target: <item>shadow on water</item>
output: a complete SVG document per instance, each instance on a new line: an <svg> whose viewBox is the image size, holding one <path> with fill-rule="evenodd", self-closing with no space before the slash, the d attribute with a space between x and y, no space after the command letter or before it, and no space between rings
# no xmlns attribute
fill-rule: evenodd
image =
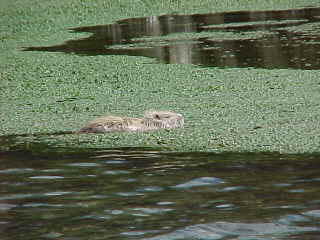
<svg viewBox="0 0 320 240"><path fill-rule="evenodd" d="M319 156L240 153L213 154L207 153L168 153L142 149L93 149L76 153L57 152L53 153L33 153L29 151L4 152L0 153L0 213L1 239L62 239L112 239L116 240L149 239L157 240L168 239L272 239L276 240L293 239L309 240L318 239L320 232Z"/></svg>
<svg viewBox="0 0 320 240"><path fill-rule="evenodd" d="M117 55L144 56L154 58L166 63L187 63L205 66L230 67L281 68L310 69L320 69L320 8L305 8L299 9L268 11L244 11L209 14L179 15L168 15L120 20L113 24L72 28L72 32L87 32L93 34L88 37L75 40L69 40L60 45L41 47L29 47L23 50L28 51L40 51L61 52L88 55Z"/></svg>

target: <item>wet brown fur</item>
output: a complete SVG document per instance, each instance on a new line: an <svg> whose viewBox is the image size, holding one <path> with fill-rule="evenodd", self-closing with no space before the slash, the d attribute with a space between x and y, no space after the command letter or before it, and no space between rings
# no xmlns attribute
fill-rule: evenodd
<svg viewBox="0 0 320 240"><path fill-rule="evenodd" d="M174 128L183 127L184 121L183 116L180 114L168 111L146 111L143 118L137 118L114 116L108 116L100 117L91 121L84 127L80 129L78 133L97 133L120 132L125 132L148 131L165 128Z"/></svg>

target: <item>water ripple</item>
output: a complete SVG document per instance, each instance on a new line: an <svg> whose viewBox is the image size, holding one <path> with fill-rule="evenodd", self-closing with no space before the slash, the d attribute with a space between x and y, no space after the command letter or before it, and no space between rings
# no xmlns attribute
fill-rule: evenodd
<svg viewBox="0 0 320 240"><path fill-rule="evenodd" d="M311 210L313 211L308 211L303 213L304 215L313 217L318 218L320 218L320 210Z"/></svg>
<svg viewBox="0 0 320 240"><path fill-rule="evenodd" d="M281 224L290 225L294 225L298 222L307 222L311 221L310 219L301 215L296 215L290 214L288 215L283 216L279 219L279 223Z"/></svg>
<svg viewBox="0 0 320 240"><path fill-rule="evenodd" d="M13 204L0 203L0 211L6 211L11 209L12 208L17 207L17 205Z"/></svg>
<svg viewBox="0 0 320 240"><path fill-rule="evenodd" d="M167 208L133 208L132 210L140 212L144 214L158 214L166 212L172 211L175 209Z"/></svg>
<svg viewBox="0 0 320 240"><path fill-rule="evenodd" d="M11 169L6 169L0 170L0 175L1 173L14 174L20 174L34 171L34 169L30 168L9 168Z"/></svg>
<svg viewBox="0 0 320 240"><path fill-rule="evenodd" d="M5 195L0 197L0 200L8 200L21 199L30 198L36 196L33 194L11 194L9 195Z"/></svg>
<svg viewBox="0 0 320 240"><path fill-rule="evenodd" d="M103 162L106 164L123 164L128 162L124 160L123 160L107 160Z"/></svg>
<svg viewBox="0 0 320 240"><path fill-rule="evenodd" d="M130 172L131 171L119 170L106 170L108 171L104 171L103 174L108 175L114 175L125 174L129 174Z"/></svg>
<svg viewBox="0 0 320 240"><path fill-rule="evenodd" d="M154 186L148 186L150 187L146 187L137 189L138 192L159 192L163 190L163 189L162 187Z"/></svg>
<svg viewBox="0 0 320 240"><path fill-rule="evenodd" d="M58 192L52 192L44 193L45 196L59 196L69 194L72 192L56 191Z"/></svg>
<svg viewBox="0 0 320 240"><path fill-rule="evenodd" d="M199 187L211 185L215 185L220 184L225 182L221 179L213 177L201 177L196 179L195 179L185 183L179 184L174 186L174 188L186 188Z"/></svg>
<svg viewBox="0 0 320 240"><path fill-rule="evenodd" d="M22 207L31 208L47 207L60 208L65 207L65 205L61 204L56 204L40 203L26 203L28 204L23 204Z"/></svg>
<svg viewBox="0 0 320 240"><path fill-rule="evenodd" d="M120 215L124 213L124 211L120 210L104 210L104 212L112 215Z"/></svg>
<svg viewBox="0 0 320 240"><path fill-rule="evenodd" d="M117 195L125 197L130 197L139 196L143 196L144 194L136 192L119 192L121 193L117 193Z"/></svg>
<svg viewBox="0 0 320 240"><path fill-rule="evenodd" d="M224 192L239 191L247 190L250 188L243 186L231 186L223 188L221 190L217 190L217 191Z"/></svg>
<svg viewBox="0 0 320 240"><path fill-rule="evenodd" d="M101 166L101 164L90 162L83 162L81 163L75 163L67 164L67 166L76 167L96 167Z"/></svg>
<svg viewBox="0 0 320 240"><path fill-rule="evenodd" d="M65 177L61 176L33 176L28 178L33 179L42 179L51 180L62 179Z"/></svg>

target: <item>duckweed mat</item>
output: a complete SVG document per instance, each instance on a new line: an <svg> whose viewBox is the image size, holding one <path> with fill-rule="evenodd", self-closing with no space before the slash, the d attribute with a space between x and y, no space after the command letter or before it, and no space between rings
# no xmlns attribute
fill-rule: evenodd
<svg viewBox="0 0 320 240"><path fill-rule="evenodd" d="M111 23L120 19L143 16L154 16L171 13L180 14L191 13L265 9L284 9L311 6L320 6L318 1L231 1L146 1L92 1L88 2L77 0L67 1L5 1L0 2L0 47L1 51L0 60L0 139L1 151L8 151L21 148L33 148L40 151L42 145L51 148L98 148L147 147L168 151L255 152L306 153L319 152L320 85L319 70L275 70L244 68L205 68L198 66L183 64L170 65L157 63L154 59L144 57L114 56L86 56L62 53L22 51L24 47L60 44L69 39L91 36L86 33L71 33L67 28ZM186 126L182 129L166 130L143 133L114 133L106 135L97 134L79 135L53 133L78 130L89 120L108 113L138 117L147 109L170 110L184 114Z"/></svg>

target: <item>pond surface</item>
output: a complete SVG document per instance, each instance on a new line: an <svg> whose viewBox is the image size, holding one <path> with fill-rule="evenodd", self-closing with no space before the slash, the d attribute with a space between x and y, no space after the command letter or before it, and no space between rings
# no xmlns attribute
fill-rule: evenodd
<svg viewBox="0 0 320 240"><path fill-rule="evenodd" d="M1 239L57 239L61 240L114 239L124 240L139 239L251 239L297 239L304 240L319 239L320 233L320 162L318 156L287 156L272 154L229 154L187 153L164 153L153 151L136 151L130 150L99 150L75 154L63 153L33 154L29 152L14 152L0 153L0 182L1 186L0 205L0 217Z"/></svg>
<svg viewBox="0 0 320 240"><path fill-rule="evenodd" d="M210 14L178 15L171 15L155 16L120 20L113 24L72 28L71 31L77 33L92 33L89 37L66 41L65 43L52 46L26 47L24 51L42 51L61 52L85 55L117 55L140 56L155 58L164 63L173 63L194 64L203 66L226 67L249 67L275 69L285 68L302 69L320 69L320 8L305 8L273 11L249 11L229 12Z"/></svg>

